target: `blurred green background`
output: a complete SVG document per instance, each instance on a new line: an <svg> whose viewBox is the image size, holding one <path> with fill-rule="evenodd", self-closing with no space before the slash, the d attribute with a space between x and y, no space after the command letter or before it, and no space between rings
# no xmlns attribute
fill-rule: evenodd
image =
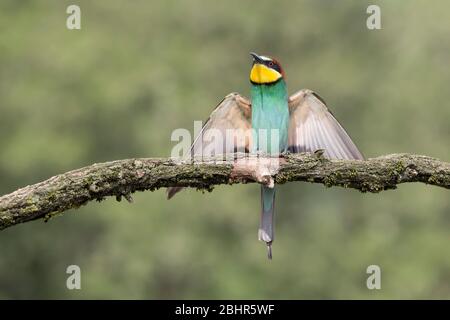
<svg viewBox="0 0 450 320"><path fill-rule="evenodd" d="M285 68L290 92L310 87L321 95L367 157L400 152L419 153L450 161L450 88L450 3L446 1L247 1L127 1L123 0L69 1L0 0L0 195L63 172L97 162L126 158L169 156L174 143L169 138L175 128L193 129L193 120L202 120L228 92L236 91L249 96L250 51L278 57ZM450 298L450 204L449 191L421 184L402 185L398 190L374 194L304 183L291 183L278 188L274 261L267 261L264 244L256 241L260 204L258 185L221 186L206 195L189 189L167 202L164 190L134 194L135 204L110 199L71 211L46 223L40 220L0 231L0 298L140 298L266 298L275 299L338 298ZM72 3L81 6L82 30L66 30L66 7ZM66 289L66 266L73 264L81 266L82 290ZM382 30L369 31L366 26L368 4L379 4L382 16ZM366 268L373 263L382 269L382 290L368 290Z"/></svg>

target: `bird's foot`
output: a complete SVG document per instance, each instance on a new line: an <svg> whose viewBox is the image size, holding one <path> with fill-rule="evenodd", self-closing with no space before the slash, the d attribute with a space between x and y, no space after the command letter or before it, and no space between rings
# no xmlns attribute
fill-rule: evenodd
<svg viewBox="0 0 450 320"><path fill-rule="evenodd" d="M324 159L324 157L325 149L319 149L315 150L313 154L318 158L320 159Z"/></svg>
<svg viewBox="0 0 450 320"><path fill-rule="evenodd" d="M281 158L285 158L292 154L293 153L288 150L286 150L282 152L281 151L280 156Z"/></svg>

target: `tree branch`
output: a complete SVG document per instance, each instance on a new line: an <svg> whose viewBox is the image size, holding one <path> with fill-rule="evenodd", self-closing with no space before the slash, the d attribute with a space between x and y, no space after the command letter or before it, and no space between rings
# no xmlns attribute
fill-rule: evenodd
<svg viewBox="0 0 450 320"><path fill-rule="evenodd" d="M270 185L274 182L280 184L292 181L303 181L321 183L328 187L337 186L356 189L365 192L378 192L389 189L395 189L398 184L409 182L421 182L450 189L450 164L425 156L405 154L393 154L363 161L335 160L330 161L323 158L319 152L315 154L289 154L281 158L245 158L242 154L234 155L236 160L229 162L222 162L212 159L199 163L178 163L169 159L129 159L96 164L55 176L47 180L18 190L12 193L0 197L0 230L24 222L42 218L47 220L56 214L83 205L92 200L101 200L108 196L115 196L119 202L124 196L128 201L132 200L130 194L136 191L155 190L164 187L192 187L211 191L214 185L256 182Z"/></svg>

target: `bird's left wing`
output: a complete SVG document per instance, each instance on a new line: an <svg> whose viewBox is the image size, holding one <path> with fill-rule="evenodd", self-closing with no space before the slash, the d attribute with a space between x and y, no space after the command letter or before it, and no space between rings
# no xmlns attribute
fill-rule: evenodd
<svg viewBox="0 0 450 320"><path fill-rule="evenodd" d="M220 102L210 115L199 134L195 138L190 150L188 157L207 157L239 151L246 152L250 151L251 137L251 104L249 100L237 93L230 93ZM168 198L170 198L182 189L182 187L173 187L168 189ZM226 141L231 139L234 141Z"/></svg>
<svg viewBox="0 0 450 320"><path fill-rule="evenodd" d="M317 94L312 91L307 89L303 89L292 95L289 99L290 118L288 139L289 151L296 153L303 152L313 152L323 148L325 157L331 159L355 159L364 160L363 156L347 133L328 109L325 103Z"/></svg>

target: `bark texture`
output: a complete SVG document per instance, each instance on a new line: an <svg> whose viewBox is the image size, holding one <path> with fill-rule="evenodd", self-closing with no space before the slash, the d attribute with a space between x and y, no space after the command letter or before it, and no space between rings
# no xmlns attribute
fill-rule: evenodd
<svg viewBox="0 0 450 320"><path fill-rule="evenodd" d="M176 162L170 159L147 158L143 159L129 159L96 164L55 176L45 181L25 187L6 195L0 197L0 230L24 222L42 218L47 220L54 215L85 204L93 200L101 200L108 196L115 196L119 202L123 197L131 202L131 194L137 191L154 190L164 187L191 187L211 191L214 185L256 182L271 186L274 182L280 184L292 181L303 181L323 184L328 187L337 186L356 189L365 192L378 192L389 189L395 189L398 184L410 182L419 182L450 189L450 163L440 161L426 156L407 154L393 154L363 161L331 160L324 159L320 153L313 154L288 154L280 158L247 158L242 155L234 155L234 161L220 161L216 158L200 162Z"/></svg>

